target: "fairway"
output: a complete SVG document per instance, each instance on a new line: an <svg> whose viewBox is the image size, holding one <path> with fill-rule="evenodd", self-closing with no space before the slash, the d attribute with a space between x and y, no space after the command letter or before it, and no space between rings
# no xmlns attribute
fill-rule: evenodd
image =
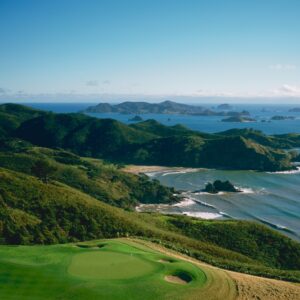
<svg viewBox="0 0 300 300"><path fill-rule="evenodd" d="M123 299L197 299L203 290L206 295L211 283L210 274L205 272L198 266L186 261L166 255L145 245L131 240L121 239L112 239L114 240L96 241L74 244L47 246L0 246L0 299L7 299L102 299Z"/></svg>

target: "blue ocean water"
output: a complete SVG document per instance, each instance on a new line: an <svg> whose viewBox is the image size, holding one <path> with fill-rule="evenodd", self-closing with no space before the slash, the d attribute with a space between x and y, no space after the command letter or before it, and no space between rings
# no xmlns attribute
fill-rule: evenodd
<svg viewBox="0 0 300 300"><path fill-rule="evenodd" d="M154 119L166 125L182 124L191 129L204 132L213 133L235 128L252 128L260 130L267 134L272 134L295 133L300 132L300 113L290 112L288 111L296 105L256 105L238 104L233 106L232 110L237 111L246 110L250 112L251 116L257 120L257 122L243 123L234 123L224 122L220 121L225 118L221 116L199 116L177 115L147 114L140 115L145 120L150 119ZM28 105L38 109L47 110L59 113L77 112L96 104L88 103L29 103ZM129 121L134 115L121 114L115 113L93 113L89 116L100 118L112 118L127 124L133 123L135 122ZM271 117L276 115L289 116L295 117L295 120L269 121ZM213 108L213 106L206 104L206 108Z"/></svg>
<svg viewBox="0 0 300 300"><path fill-rule="evenodd" d="M155 173L149 175L159 180L162 184L176 188L178 190L185 190L184 195L185 199L182 203L172 206L145 206L142 210L158 210L165 213L178 213L208 219L240 219L257 221L293 238L300 241L300 172L288 173L272 173L248 171L228 171L204 169L196 172L186 171L171 171ZM217 179L224 180L229 180L243 192L239 193L228 193L210 194L202 192L193 193L193 191L198 191L204 188L206 183Z"/></svg>
<svg viewBox="0 0 300 300"><path fill-rule="evenodd" d="M248 171L234 171L203 170L196 172L165 172L150 174L165 185L172 186L179 190L185 190L186 201L176 206L161 206L147 207L143 209L157 210L167 213L172 212L210 219L241 219L257 221L283 233L295 239L300 241L300 173L267 173ZM300 133L300 113L289 112L293 105L243 105L234 105L235 111L248 110L257 121L252 123L228 123L220 122L224 117L214 116L201 116L169 115L149 114L141 115L143 119L154 119L166 125L182 124L194 130L213 133L235 128L254 128L262 131L267 134ZM193 191L201 189L208 183L217 179L229 180L242 189L244 193L226 193L215 195L211 195L203 193L193 193ZM77 112L91 105L90 103L41 103L31 103L30 106L59 113ZM127 124L134 123L128 120L134 115L114 114L89 114L98 118L114 118ZM268 121L273 115L294 116L296 120Z"/></svg>

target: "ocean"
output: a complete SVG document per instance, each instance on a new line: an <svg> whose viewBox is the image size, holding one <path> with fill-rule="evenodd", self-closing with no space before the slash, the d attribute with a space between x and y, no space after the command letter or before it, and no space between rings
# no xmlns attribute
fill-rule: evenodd
<svg viewBox="0 0 300 300"><path fill-rule="evenodd" d="M273 173L249 171L224 171L218 170L204 169L196 172L182 171L149 173L148 175L152 178L158 179L162 184L173 187L179 190L183 191L184 200L180 203L175 205L145 206L141 208L142 210L159 211L166 213L172 213L181 214L208 219L240 219L257 221L293 238L300 241L300 171L291 172ZM202 192L193 192L203 189L206 183L217 179L231 181L239 189L243 191L240 193L228 193L210 194Z"/></svg>
<svg viewBox="0 0 300 300"><path fill-rule="evenodd" d="M147 114L140 115L145 120L150 119L154 119L166 125L182 124L191 129L204 132L213 133L235 128L253 128L262 131L267 134L273 134L296 133L300 132L300 113L290 112L288 111L297 105L257 105L237 104L233 106L232 110L237 111L247 110L257 122L243 123L238 123L222 122L221 120L225 118L221 116L199 116L177 115ZM29 103L25 104L39 109L47 110L59 113L77 112L95 104L96 103ZM133 115L110 113L91 113L90 116L101 118L112 118L127 124L135 123L128 120L135 116ZM276 115L289 116L295 117L295 120L268 121L271 117ZM205 104L206 108L215 108L211 105Z"/></svg>
<svg viewBox="0 0 300 300"><path fill-rule="evenodd" d="M150 173L150 177L158 179L162 184L184 191L185 200L179 204L171 206L158 205L160 206L143 207L143 209L160 211L164 213L176 213L209 219L239 219L256 221L266 225L300 242L300 172L274 173L247 171L225 171L204 169L196 172L187 171ZM149 114L141 115L143 119L154 119L166 125L182 124L193 130L212 133L235 128L253 128L262 131L267 134L300 133L300 113L293 113L288 111L295 105L244 105L234 105L233 109L237 111L248 110L257 121L252 123L226 123L220 121L225 117L212 116L161 115L157 114ZM215 195L192 192L203 189L206 183L217 179L228 180L244 191L240 193L222 193ZM59 113L68 112L76 112L90 106L92 103L78 103L74 104L68 103L31 103L30 106ZM89 114L98 118L113 118L127 124L134 123L128 120L134 115L114 114ZM295 120L268 121L273 115L294 116Z"/></svg>

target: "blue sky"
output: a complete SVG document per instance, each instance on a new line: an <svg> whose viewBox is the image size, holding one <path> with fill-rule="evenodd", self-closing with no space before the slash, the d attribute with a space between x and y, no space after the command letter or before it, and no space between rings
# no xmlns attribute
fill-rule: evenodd
<svg viewBox="0 0 300 300"><path fill-rule="evenodd" d="M134 98L183 96L200 97L216 96L233 97L300 97L300 0L179 0L84 0L0 0L0 99L39 99L56 100L73 99L77 101L98 98L127 96Z"/></svg>

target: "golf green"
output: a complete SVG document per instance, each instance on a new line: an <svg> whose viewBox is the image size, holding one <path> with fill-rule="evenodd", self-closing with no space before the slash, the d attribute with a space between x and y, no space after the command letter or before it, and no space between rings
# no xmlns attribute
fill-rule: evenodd
<svg viewBox="0 0 300 300"><path fill-rule="evenodd" d="M104 279L108 280L113 279L127 279L144 276L154 272L159 268L156 264L136 254L129 254L114 252L108 252L100 250L96 252L89 252L78 254L74 256L68 270L69 273L78 277L94 279Z"/></svg>
<svg viewBox="0 0 300 300"><path fill-rule="evenodd" d="M207 288L211 285L206 283L210 274L189 262L168 256L150 248L141 242L124 239L114 239L112 240L101 240L82 243L48 246L0 246L0 299L11 300L20 299L24 300L47 299L70 299L74 300L97 299L113 300L162 299L197 299L203 290L207 295Z"/></svg>

